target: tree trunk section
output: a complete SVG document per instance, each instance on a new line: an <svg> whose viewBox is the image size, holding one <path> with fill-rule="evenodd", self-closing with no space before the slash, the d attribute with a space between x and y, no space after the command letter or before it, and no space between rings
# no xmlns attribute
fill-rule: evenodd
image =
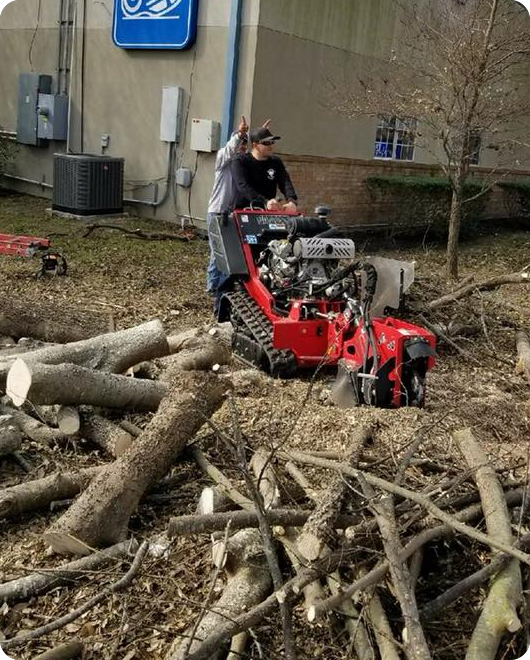
<svg viewBox="0 0 530 660"><path fill-rule="evenodd" d="M526 381L530 383L530 341L527 333L523 331L518 331L516 334L516 343L518 359L516 369L517 373L524 375Z"/></svg>
<svg viewBox="0 0 530 660"><path fill-rule="evenodd" d="M61 300L61 313L57 314L57 302L49 303L34 299L28 300L15 299L11 296L0 296L0 334L17 338L30 337L48 342L62 343L83 340L109 331L111 324L111 315L94 312L81 311L76 307L66 306Z"/></svg>
<svg viewBox="0 0 530 660"><path fill-rule="evenodd" d="M447 276L455 280L458 278L458 257L459 243L462 209L462 194L460 185L460 190L452 192L452 196L448 230L448 236L446 258L446 268Z"/></svg>
<svg viewBox="0 0 530 660"><path fill-rule="evenodd" d="M99 547L116 543L126 538L129 519L149 485L164 476L175 459L211 414L220 406L225 396L226 386L213 375L192 372L176 376L157 413L130 449L112 464L105 467L91 485L45 535L46 542L57 552L72 552L86 554L86 546Z"/></svg>
<svg viewBox="0 0 530 660"><path fill-rule="evenodd" d="M15 424L13 416L9 415L0 415L0 457L3 456L12 454L20 449L22 442L20 429Z"/></svg>
<svg viewBox="0 0 530 660"><path fill-rule="evenodd" d="M522 583L520 566L518 560L511 560L508 565L497 574L491 584L489 593L467 649L466 660L494 660L502 638L507 632L514 633L522 626L516 611L522 600ZM513 544L514 540L511 529L510 516L504 493L496 474L487 457L469 429L464 429L453 434L474 476L480 495L488 533L506 544Z"/></svg>
<svg viewBox="0 0 530 660"><path fill-rule="evenodd" d="M229 575L223 593L217 602L206 611L195 631L190 645L188 637L177 639L170 648L165 660L186 660L187 652L192 653L201 647L202 641L208 638L215 631L244 612L250 609L264 600L270 591L271 587L271 580L263 552L261 536L258 530L243 530L234 535L239 538L233 540L234 546L242 546L246 549L242 556L230 558L227 564L233 567L233 572ZM209 656L212 660L224 651L220 648L217 653Z"/></svg>
<svg viewBox="0 0 530 660"><path fill-rule="evenodd" d="M63 441L71 438L70 434L66 434L57 429L52 428L21 411L13 409L8 406L0 405L0 414L8 415L12 416L14 422L19 428L23 435L37 442L49 444L55 441Z"/></svg>
<svg viewBox="0 0 530 660"><path fill-rule="evenodd" d="M45 508L53 501L73 498L80 492L86 488L90 482L103 468L98 466L97 467L87 468L78 472L60 473L0 490L0 518L16 518L22 514Z"/></svg>
<svg viewBox="0 0 530 660"><path fill-rule="evenodd" d="M105 334L81 341L39 349L28 353L24 352L23 356L14 355L0 366L0 383L9 370L10 363L18 357L22 357L26 363L56 364L71 363L91 369L114 373L122 373L134 365L144 361L169 354L169 348L162 324L158 319L135 327L120 331Z"/></svg>
<svg viewBox="0 0 530 660"><path fill-rule="evenodd" d="M100 447L107 453L115 458L119 457L127 451L134 441L134 437L128 432L104 417L96 414L87 414L83 416L83 421L81 429L81 435Z"/></svg>
<svg viewBox="0 0 530 660"><path fill-rule="evenodd" d="M20 406L27 400L34 404L61 404L70 405L85 404L103 407L142 411L155 411L168 388L165 384L96 371L72 364L49 365L37 363L27 363L21 359L17 359L9 371L6 386L6 392L16 406Z"/></svg>
<svg viewBox="0 0 530 660"><path fill-rule="evenodd" d="M84 649L84 645L82 642L74 641L70 641L49 650L35 657L34 660L71 660L82 655Z"/></svg>
<svg viewBox="0 0 530 660"><path fill-rule="evenodd" d="M104 550L46 571L42 572L37 571L32 574L0 584L0 603L6 603L10 604L28 600L33 597L43 594L62 585L69 585L73 582L91 578L89 571L97 571L111 563L115 559L125 557L137 548L137 543L126 541Z"/></svg>

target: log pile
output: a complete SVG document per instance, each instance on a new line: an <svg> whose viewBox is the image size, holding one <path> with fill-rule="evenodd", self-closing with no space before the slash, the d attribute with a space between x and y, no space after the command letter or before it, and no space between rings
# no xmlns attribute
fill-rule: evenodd
<svg viewBox="0 0 530 660"><path fill-rule="evenodd" d="M0 386L6 391L0 406L0 460L23 459L25 448L46 451L68 445L97 448L98 465L38 476L26 475L22 482L0 489L0 519L12 525L20 518L54 513L39 538L55 559L54 570L31 570L0 582L0 607L29 602L37 610L41 598L59 588L72 593L100 571L105 577L104 587L39 626L18 625L8 629L1 647L7 651L31 648L32 640L49 639L48 657L77 657L91 642L53 636L117 593L131 590L168 557L172 547L185 545L189 554L211 543L211 566L207 589L178 630L166 629L165 660L235 659L282 656L289 660L305 657L304 638L333 639L334 657L357 657L366 660L429 660L440 653L439 626L454 620L458 608L475 619L467 637L460 637L454 656L474 660L495 660L498 652L524 653L524 595L530 569L527 475L509 475L494 464L472 428L453 429L447 440L459 453L454 460L437 461L436 457L416 458L422 431L402 450L373 455L380 433L379 426L359 424L343 449L323 453L285 441L272 446L245 435L240 427L236 401L251 391L267 396L270 380L259 373L233 369L225 329L191 330L168 338L158 320L135 327L70 343L17 350L17 344L0 348ZM170 479L177 490L189 479L190 464L195 479L206 486L186 515L173 515L166 507L162 541L145 535L135 515ZM520 382L528 380L528 336L517 333ZM120 648L129 626L125 619L109 657L134 657ZM472 291L465 288L422 312L426 314L461 300ZM449 334L449 319L443 319L439 332ZM460 563L444 577L444 565ZM196 437L206 424L210 435ZM483 289L506 283L488 281ZM225 425L211 420L218 412ZM456 561L465 553L469 562ZM165 478L175 468L177 477Z"/></svg>

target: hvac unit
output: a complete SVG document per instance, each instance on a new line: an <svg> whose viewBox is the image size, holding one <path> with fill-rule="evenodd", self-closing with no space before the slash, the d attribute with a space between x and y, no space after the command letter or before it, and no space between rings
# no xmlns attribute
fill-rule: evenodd
<svg viewBox="0 0 530 660"><path fill-rule="evenodd" d="M53 209L79 215L91 215L121 213L123 209L123 195L124 159L104 156L85 154L54 154L54 182L52 202Z"/></svg>

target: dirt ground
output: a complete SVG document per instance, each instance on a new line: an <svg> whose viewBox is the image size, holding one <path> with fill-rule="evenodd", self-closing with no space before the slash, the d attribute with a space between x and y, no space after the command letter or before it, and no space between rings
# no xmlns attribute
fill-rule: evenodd
<svg viewBox="0 0 530 660"><path fill-rule="evenodd" d="M331 374L324 374L312 382L308 376L290 381L270 381L266 388L237 399L240 422L248 447L266 445L341 452L346 449L353 429L364 423L378 424L370 454L379 475L388 477L394 473L404 450L420 428L425 437L417 455L460 470L464 467L451 433L469 425L504 475L519 479L526 476L530 446L528 385L515 371L515 328L530 328L529 285L511 285L473 296L429 316L430 323L447 322L452 318L481 325L478 336L453 338L462 352L440 341L436 368L429 375L425 409L378 410L362 408L346 411L327 405L324 396ZM65 305L109 316L118 330L157 317L169 333L213 321L208 294L204 293L208 243L198 238L189 242L141 240L114 230L97 229L84 239L84 223L46 216L46 200L9 195L0 197L0 232L51 236L53 246L61 249L68 261L68 277L33 279L38 261L0 255L0 299L52 303L59 317ZM199 536L175 540L163 558L149 557L139 580L125 593L111 597L74 622L11 653L14 658L29 659L59 643L73 638L85 641L85 660L163 659L172 641L196 620L212 579L209 537ZM473 274L477 282L497 274L517 272L530 265L530 229L488 224L474 240L461 245L461 279ZM0 640L39 626L78 606L124 572L119 563L114 568L90 575L75 588L60 587L45 595L0 610ZM62 562L47 552L40 535L61 512L43 512L3 524L0 530L0 583ZM412 292L415 302L433 299L452 289L443 276L444 248L421 240L381 245L373 237L359 236L357 242L358 251L416 261L416 281ZM62 470L103 463L108 459L88 443L44 448L28 440L22 453L32 466L29 475L10 459L0 463L3 487ZM201 489L210 482L185 457L173 470L190 475L165 503L142 505L131 522L131 533L139 540L163 535L170 516L194 512ZM426 600L480 566L490 553L487 548L463 539L433 548L423 577L418 584L418 598ZM457 603L425 627L436 659L462 658L474 623L473 608L480 604L486 590L477 589L461 603ZM350 656L348 643L328 621L308 627L301 605L296 611L296 630L301 658L343 659ZM256 637L245 658L283 658L277 632L278 620L270 619L252 633ZM238 479L219 440L206 428L202 428L201 445L218 467ZM406 486L419 490L437 478L418 467L407 471ZM505 643L497 656L510 660L520 656L525 647L522 635ZM173 231L131 217L114 223L129 229ZM399 615L387 591L384 595L392 625L399 631ZM230 414L225 405L214 418L220 428L230 429ZM421 325L411 303L407 318ZM143 427L149 417L131 417ZM307 472L322 480L322 472Z"/></svg>

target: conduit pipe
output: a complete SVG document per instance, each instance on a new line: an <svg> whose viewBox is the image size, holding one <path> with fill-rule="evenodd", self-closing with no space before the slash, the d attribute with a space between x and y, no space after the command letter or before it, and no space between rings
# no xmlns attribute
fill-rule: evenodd
<svg viewBox="0 0 530 660"><path fill-rule="evenodd" d="M223 145L227 143L232 133L234 122L234 111L237 92L237 81L239 57L241 28L242 0L232 0L229 27L227 50L224 97L221 134L221 144Z"/></svg>

